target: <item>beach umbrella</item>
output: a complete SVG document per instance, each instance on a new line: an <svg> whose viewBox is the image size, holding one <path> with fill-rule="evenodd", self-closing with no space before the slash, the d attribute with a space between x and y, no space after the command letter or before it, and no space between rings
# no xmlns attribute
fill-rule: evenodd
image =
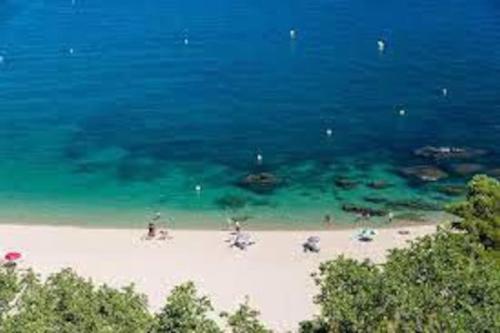
<svg viewBox="0 0 500 333"><path fill-rule="evenodd" d="M318 236L312 236L308 238L307 241L309 243L316 243L320 242L320 237Z"/></svg>
<svg viewBox="0 0 500 333"><path fill-rule="evenodd" d="M4 257L4 259L11 262L14 261L18 260L22 257L21 253L17 252L8 252Z"/></svg>

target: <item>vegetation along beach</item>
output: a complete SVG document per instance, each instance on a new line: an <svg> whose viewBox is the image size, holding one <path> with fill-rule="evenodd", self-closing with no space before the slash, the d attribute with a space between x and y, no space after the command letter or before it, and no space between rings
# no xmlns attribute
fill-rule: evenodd
<svg viewBox="0 0 500 333"><path fill-rule="evenodd" d="M394 1L330 0L305 1L293 0L245 1L159 0L0 0L0 333L112 333L416 332L500 332L500 275L498 255L500 212L500 6L493 0Z"/></svg>

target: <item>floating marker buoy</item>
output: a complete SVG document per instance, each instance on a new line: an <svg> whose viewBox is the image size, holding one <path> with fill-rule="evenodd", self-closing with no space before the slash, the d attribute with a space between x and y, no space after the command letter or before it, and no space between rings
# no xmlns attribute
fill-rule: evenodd
<svg viewBox="0 0 500 333"><path fill-rule="evenodd" d="M188 38L185 38L184 41L184 45L188 45L189 43L189 42Z"/></svg>
<svg viewBox="0 0 500 333"><path fill-rule="evenodd" d="M291 29L289 33L290 34L290 38L292 39L296 39L297 35L296 31L293 29Z"/></svg>
<svg viewBox="0 0 500 333"><path fill-rule="evenodd" d="M72 48L71 47L68 51L70 55L74 54L74 49Z"/></svg>
<svg viewBox="0 0 500 333"><path fill-rule="evenodd" d="M261 154L257 154L256 159L257 157L257 162L260 163L262 163L263 159L263 156Z"/></svg>
<svg viewBox="0 0 500 333"><path fill-rule="evenodd" d="M442 95L446 97L448 93L448 92L447 88L443 88L442 91Z"/></svg>
<svg viewBox="0 0 500 333"><path fill-rule="evenodd" d="M200 193L202 189L201 184L200 186L199 184L195 186L195 191L198 193Z"/></svg>
<svg viewBox="0 0 500 333"><path fill-rule="evenodd" d="M401 116L405 116L406 114L406 110L402 109L399 111L399 115Z"/></svg>
<svg viewBox="0 0 500 333"><path fill-rule="evenodd" d="M5 59L4 56L0 55L0 65L4 63Z"/></svg>
<svg viewBox="0 0 500 333"><path fill-rule="evenodd" d="M377 41L378 49L381 53L382 52L385 50L385 42L383 40L379 40Z"/></svg>
<svg viewBox="0 0 500 333"><path fill-rule="evenodd" d="M332 129L328 128L326 131L326 135L329 137L331 137L333 133Z"/></svg>

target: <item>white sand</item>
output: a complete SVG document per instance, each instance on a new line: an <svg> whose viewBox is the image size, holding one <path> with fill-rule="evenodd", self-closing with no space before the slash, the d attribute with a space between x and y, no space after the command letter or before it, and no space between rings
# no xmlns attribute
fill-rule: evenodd
<svg viewBox="0 0 500 333"><path fill-rule="evenodd" d="M252 305L261 311L262 319L278 332L295 331L299 321L312 317L316 310L312 300L317 291L310 274L316 270L320 262L334 258L341 254L358 259L368 258L376 262L383 262L387 249L406 246L407 240L435 231L435 226L404 227L412 232L406 236L398 234L399 228L380 229L374 241L366 244L351 239L356 230L315 231L262 231L250 232L257 243L245 251L229 247L225 241L230 233L221 231L171 231L173 239L166 241L141 241L144 231L123 229L115 230L65 227L0 225L0 248L2 257L6 251L21 251L24 256L23 266L32 267L43 276L66 267L71 267L84 276L92 277L95 281L117 286L135 283L139 291L148 295L151 308L155 310L162 306L165 297L173 286L189 280L194 281L201 292L210 296L217 311L232 310L248 295ZM320 235L322 250L319 254L303 253L301 245L309 235Z"/></svg>

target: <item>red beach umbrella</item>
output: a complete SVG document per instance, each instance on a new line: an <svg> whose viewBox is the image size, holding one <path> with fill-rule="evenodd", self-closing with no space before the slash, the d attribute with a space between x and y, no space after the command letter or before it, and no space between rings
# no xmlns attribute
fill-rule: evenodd
<svg viewBox="0 0 500 333"><path fill-rule="evenodd" d="M17 252L8 252L4 257L5 260L10 261L14 261L18 260L22 257L21 253Z"/></svg>

